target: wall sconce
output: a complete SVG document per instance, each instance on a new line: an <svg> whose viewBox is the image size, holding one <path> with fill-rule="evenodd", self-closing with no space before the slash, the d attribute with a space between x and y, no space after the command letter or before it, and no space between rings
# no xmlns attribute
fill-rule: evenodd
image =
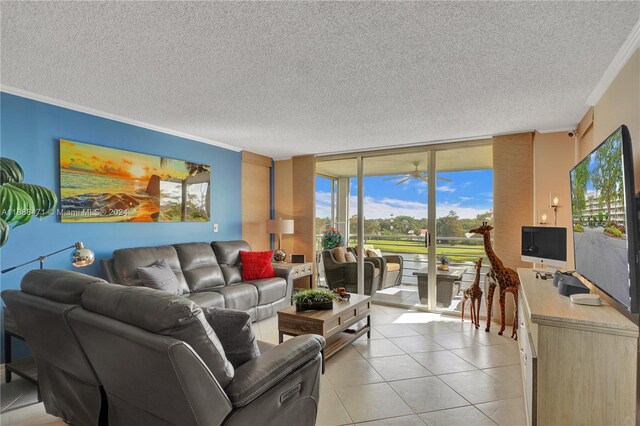
<svg viewBox="0 0 640 426"><path fill-rule="evenodd" d="M560 206L559 202L560 200L559 193L557 192L550 192L549 197L549 204L550 208L552 208L554 212L554 226L557 226L557 213L558 209Z"/></svg>
<svg viewBox="0 0 640 426"><path fill-rule="evenodd" d="M548 225L549 223L549 215L547 210L545 209L539 209L538 212L537 216L537 220L539 225Z"/></svg>

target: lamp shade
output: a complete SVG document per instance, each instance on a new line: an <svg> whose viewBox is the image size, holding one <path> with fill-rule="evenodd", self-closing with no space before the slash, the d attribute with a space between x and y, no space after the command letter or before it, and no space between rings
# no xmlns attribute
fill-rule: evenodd
<svg viewBox="0 0 640 426"><path fill-rule="evenodd" d="M71 261L74 267L82 267L92 265L95 259L94 251L84 247L82 242L78 242L75 244L75 248L71 255Z"/></svg>
<svg viewBox="0 0 640 426"><path fill-rule="evenodd" d="M290 219L285 219L279 218L281 219L271 219L267 221L267 233L274 234L294 234L294 220Z"/></svg>

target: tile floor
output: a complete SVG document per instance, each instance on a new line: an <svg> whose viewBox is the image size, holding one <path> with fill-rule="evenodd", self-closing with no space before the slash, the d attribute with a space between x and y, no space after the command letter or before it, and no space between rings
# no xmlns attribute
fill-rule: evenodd
<svg viewBox="0 0 640 426"><path fill-rule="evenodd" d="M322 426L360 424L367 425L526 425L517 345L515 341L497 334L497 326L489 333L473 329L468 321L461 323L459 318L384 306L374 305L372 309L373 330L370 341L363 337L328 360L325 374L321 379L321 394L317 425ZM64 425L60 420L45 413L42 404L34 404L35 392L32 386L15 378L12 384L1 384L2 404L1 425ZM258 339L278 343L277 318L273 317L253 325Z"/></svg>

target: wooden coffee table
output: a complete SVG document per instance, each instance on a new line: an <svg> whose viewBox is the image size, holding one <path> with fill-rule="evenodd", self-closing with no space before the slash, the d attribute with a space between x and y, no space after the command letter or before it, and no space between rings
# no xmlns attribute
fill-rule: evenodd
<svg viewBox="0 0 640 426"><path fill-rule="evenodd" d="M324 374L324 361L366 333L370 339L370 314L371 296L352 294L348 301L333 301L333 309L296 312L295 305L278 311L279 342L282 343L284 335L295 336L306 334L317 334L323 336L327 342L322 354L323 358L322 370Z"/></svg>

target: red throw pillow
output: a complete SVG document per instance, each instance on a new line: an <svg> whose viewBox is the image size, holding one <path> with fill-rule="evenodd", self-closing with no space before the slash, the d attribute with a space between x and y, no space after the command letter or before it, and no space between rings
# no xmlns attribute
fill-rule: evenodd
<svg viewBox="0 0 640 426"><path fill-rule="evenodd" d="M272 264L273 251L240 251L240 255L242 264L242 277L244 281L258 279L275 277L275 273Z"/></svg>

